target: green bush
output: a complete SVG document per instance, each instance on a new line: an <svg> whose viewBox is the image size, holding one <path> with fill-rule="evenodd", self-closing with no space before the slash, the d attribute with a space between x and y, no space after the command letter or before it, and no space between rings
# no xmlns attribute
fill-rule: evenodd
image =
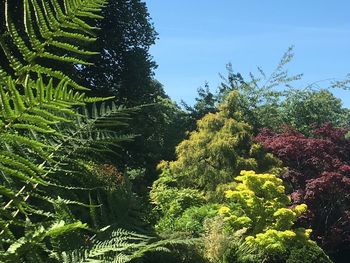
<svg viewBox="0 0 350 263"><path fill-rule="evenodd" d="M203 233L204 229L204 221L210 218L217 216L217 211L220 205L216 204L206 204L204 205L187 208L179 218L175 220L175 230L177 231L190 233L195 236L199 236Z"/></svg>
<svg viewBox="0 0 350 263"><path fill-rule="evenodd" d="M311 249L310 255L304 255L311 259L316 251L323 262L331 262L319 247L309 237L312 229L295 228L293 223L308 209L305 204L298 205L294 207L290 207L290 198L285 194L285 190L282 180L271 174L257 174L252 171L242 171L240 176L236 177L238 183L234 189L225 191L225 195L227 199L225 203L219 210L231 234L243 229L246 229L238 247L234 248L234 253L228 253L232 257L236 257L239 262L283 262L289 258L297 260L296 253L294 250L305 249Z"/></svg>
<svg viewBox="0 0 350 263"><path fill-rule="evenodd" d="M204 204L205 200L203 195L199 191L191 189L171 189L164 192L164 195L161 201L165 201L159 206L163 207L162 213L163 215L160 220L156 226L157 229L162 232L172 232L176 229L175 224L176 219L180 217L187 208Z"/></svg>
<svg viewBox="0 0 350 263"><path fill-rule="evenodd" d="M177 157L175 161L160 164L159 167L163 173L160 178L166 176L172 178L178 187L188 188L189 187L205 191L206 193L215 191L217 185L231 182L234 177L238 175L240 170L254 170L258 172L271 172L276 173L280 170L281 164L278 160L268 153L259 145L254 143L252 129L242 118L241 112L237 111L238 95L236 92L231 92L220 106L218 112L205 115L202 119L197 122L197 130L192 132L187 140L185 140L178 145L176 149Z"/></svg>
<svg viewBox="0 0 350 263"><path fill-rule="evenodd" d="M286 263L300 263L304 262L313 263L329 263L331 262L328 257L329 256L325 255L324 251L318 247L313 245L307 245L309 246L304 246L297 248L292 249L290 254L286 261Z"/></svg>

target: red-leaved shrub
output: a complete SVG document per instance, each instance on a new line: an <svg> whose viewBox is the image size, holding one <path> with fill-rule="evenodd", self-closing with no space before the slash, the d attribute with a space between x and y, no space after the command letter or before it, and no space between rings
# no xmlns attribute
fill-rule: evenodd
<svg viewBox="0 0 350 263"><path fill-rule="evenodd" d="M315 127L313 137L307 137L300 133L286 127L282 133L275 133L267 129L261 130L260 134L255 139L276 156L281 159L288 170L282 177L290 188L290 196L294 204L305 203L309 206L309 212L300 220L300 224L313 229L313 238L326 250L335 256L339 256L350 251L350 140L345 137L347 130L333 127L329 124L325 124L320 127Z"/></svg>

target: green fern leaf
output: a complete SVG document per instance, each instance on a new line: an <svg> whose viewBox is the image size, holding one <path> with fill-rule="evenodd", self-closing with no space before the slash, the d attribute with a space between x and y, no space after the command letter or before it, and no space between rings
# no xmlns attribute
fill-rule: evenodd
<svg viewBox="0 0 350 263"><path fill-rule="evenodd" d="M6 40L1 38L1 46L10 63L10 65L18 77L19 83L22 83L26 75L31 72L47 75L60 80L66 79L68 84L72 87L79 90L86 90L62 72L40 64L38 58L42 58L66 63L81 64L91 64L84 59L66 54L62 55L50 50L53 48L75 54L84 56L97 54L97 52L87 51L74 44L68 42L74 39L86 42L90 42L95 40L93 31L97 29L83 20L92 19L101 19L101 16L97 14L106 3L105 1L93 0L80 1L74 0L64 1L65 12L57 0L46 1L48 0L23 0L24 22L24 26L26 35L22 36L18 31L19 26L12 21L10 13L8 0L5 0L5 16L7 28L7 35ZM9 46L15 46L17 50L12 50ZM12 45L7 45L6 41L12 42ZM21 56L20 58L16 57L18 52Z"/></svg>
<svg viewBox="0 0 350 263"><path fill-rule="evenodd" d="M35 178L27 176L26 174L16 169L14 169L7 167L2 164L6 160L2 160L0 164L0 170L7 174L7 175L16 177L24 181L26 181L43 185L46 185L45 181L40 179L41 178Z"/></svg>
<svg viewBox="0 0 350 263"><path fill-rule="evenodd" d="M11 78L8 78L7 85L12 95L12 100L14 104L16 113L17 112L23 112L25 109L24 101L23 100L15 86L14 83Z"/></svg>
<svg viewBox="0 0 350 263"><path fill-rule="evenodd" d="M52 40L50 43L50 45L54 46L61 49L74 53L82 55L95 55L99 54L98 52L88 51L83 50L76 46L68 43L64 43L56 40ZM77 34L70 34L74 37L80 40L82 40L81 37L81 35ZM86 64L89 63L83 60L78 60L82 62L81 64ZM62 37L59 35L57 35L57 37ZM70 62L72 61L67 61ZM91 39L90 41L92 41ZM55 38L55 35L54 36Z"/></svg>
<svg viewBox="0 0 350 263"><path fill-rule="evenodd" d="M11 107L10 100L8 94L6 93L5 92L2 86L0 86L0 98L2 103L1 108L3 109L2 113L6 120L10 120L14 118L15 118L15 114Z"/></svg>

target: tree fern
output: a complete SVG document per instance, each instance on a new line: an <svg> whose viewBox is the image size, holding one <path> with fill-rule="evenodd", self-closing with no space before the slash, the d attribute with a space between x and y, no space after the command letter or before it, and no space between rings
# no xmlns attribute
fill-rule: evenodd
<svg viewBox="0 0 350 263"><path fill-rule="evenodd" d="M111 148L119 145L121 141L131 140L132 136L119 133L119 127L125 125L132 110L119 107L112 102L101 102L111 98L88 98L84 93L85 88L66 75L62 69L64 64L77 66L89 63L86 58L97 53L83 49L85 44L95 40L93 20L100 19L99 11L107 2L103 0L21 0L22 8L16 11L23 12L23 21L15 21L11 18L13 1L5 0L4 4L6 28L0 38L1 49L8 61L0 66L0 183L0 262L124 262L140 257L149 251L160 250L167 250L166 245L172 242L121 230L117 230L108 234L101 233L85 222L98 221L93 211L108 211L108 206L112 209L113 197L105 185L89 185L81 181L89 175L84 165L88 159L94 162L111 154ZM112 214L105 223L115 224ZM82 213L89 215L88 220Z"/></svg>
<svg viewBox="0 0 350 263"><path fill-rule="evenodd" d="M25 102L21 101L22 107L22 111L16 111L14 106L9 107L9 111L13 112L8 118L4 118L5 128L0 131L0 136L3 140L0 142L1 152L0 167L5 180L15 185L22 185L22 188L15 193L11 189L3 190L7 197L16 196L16 199L11 199L3 208L7 209L14 205L17 211L22 203L18 201L25 196L22 201L26 201L29 196L24 194L39 185L45 186L49 184L45 177L50 174L62 169L70 165L82 156L87 157L94 151L101 152L108 151L108 146L114 143L130 139L132 136L125 135L121 135L116 131L110 129L122 125L126 117L126 109L118 108L113 102L111 108L101 104L100 113L94 113L94 117L90 118L88 114L82 115L76 112L71 109L72 104L63 100L65 107L50 107L51 111L45 109L46 102L42 102L42 107L37 106L33 115L31 108ZM36 165L31 163L29 159L42 161ZM7 100L10 96L6 93L6 98ZM34 114L39 112L42 116ZM108 127L108 129L103 129L103 127ZM18 150L21 146L22 150ZM55 108L58 112L55 113ZM17 126L23 124L23 126Z"/></svg>
<svg viewBox="0 0 350 263"><path fill-rule="evenodd" d="M155 252L169 252L171 251L169 247L179 245L192 245L197 241L194 239L173 239L161 240L157 237L154 237L142 234L138 234L134 232L121 229L112 231L109 235L109 238L105 238L101 241L96 235L91 239L90 248L82 248L69 251L65 251L61 253L53 253L51 256L63 263L85 263L89 262L100 263L125 263L141 257L148 253Z"/></svg>
<svg viewBox="0 0 350 263"><path fill-rule="evenodd" d="M50 145L47 141L64 136L54 127L58 123L70 123L77 114L72 108L75 105L82 104L83 96L72 96L64 86L59 84L55 89L50 81L46 86L40 77L37 81L28 80L25 86L24 94L20 94L16 87L14 82L11 77L7 77L6 86L0 87L0 121L1 125L0 134L1 141L0 144L1 154L0 165L2 172L3 179L8 182L13 181L13 178L17 178L25 184L30 183L46 185L45 181L39 175L45 173L44 163L52 161L52 153L57 150L58 143ZM32 161L41 160L37 163ZM16 196L20 199L20 194Z"/></svg>
<svg viewBox="0 0 350 263"><path fill-rule="evenodd" d="M0 257L1 262L23 262L23 260L27 260L24 262L48 262L44 260L44 255L49 253L49 250L45 246L44 240L47 238L53 238L59 235L63 235L68 232L79 229L85 229L88 227L80 222L76 222L68 224L63 221L54 222L54 223L46 228L42 225L34 226L27 226L28 228L25 235L14 242L10 245L6 252L1 254ZM47 258L49 257L47 254Z"/></svg>
<svg viewBox="0 0 350 263"><path fill-rule="evenodd" d="M57 202L57 195L47 192L49 185L54 185L49 178L72 162L81 149L90 150L97 141L101 140L100 150L106 150L109 142L129 138L119 136L115 131L104 129L105 126L116 128L125 117L125 113L113 104L111 108L101 105L99 114L95 112L97 108L93 106L93 116L83 115L77 111L75 107L84 107L85 103L104 100L109 98L87 98L81 91L74 91L70 88L84 89L61 72L44 65L46 60L80 64L86 61L68 54L83 55L95 54L80 48L75 42L88 42L93 40L93 27L83 20L101 18L96 14L105 2L100 0L80 1L66 0L62 2L54 1L23 0L24 32L11 18L10 2L5 0L5 11L6 29L0 40L2 49L8 59L10 68L4 65L0 69L0 195L0 201L2 208L0 212L0 248L3 261L15 262L16 257L22 257L18 252L32 254L33 258L39 259L40 255L33 254L34 243L38 246L46 249L42 239L33 238L39 236L36 229L31 236L29 229L33 228L42 230L44 226L53 222L57 216L53 208ZM66 230L56 232L62 234L69 230L81 228L78 220ZM85 205L78 200L65 200L65 204Z"/></svg>
<svg viewBox="0 0 350 263"><path fill-rule="evenodd" d="M83 90L87 89L77 83L59 69L52 68L53 63L57 62L79 64L90 64L84 57L96 54L96 52L88 51L83 49L84 44L95 40L94 35L95 27L89 25L89 21L102 18L98 14L103 6L106 4L106 0L80 0L76 1L68 0L22 0L23 4L23 24L16 24L13 20L11 14L11 1L5 0L5 9L6 31L2 36L0 42L2 49L8 60L9 65L17 79L17 82L22 83L27 75L32 73L41 74L60 80L64 80L71 86L77 89ZM50 66L47 66L47 62L49 60ZM3 69L0 74L5 74Z"/></svg>

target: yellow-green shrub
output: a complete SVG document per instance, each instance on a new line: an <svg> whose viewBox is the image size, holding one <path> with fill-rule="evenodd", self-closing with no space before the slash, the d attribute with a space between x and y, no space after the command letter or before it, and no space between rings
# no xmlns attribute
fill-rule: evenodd
<svg viewBox="0 0 350 263"><path fill-rule="evenodd" d="M313 248L313 251L318 251L322 258L329 262L328 258L323 252L309 237L312 229L294 228L294 224L299 216L307 210L307 206L303 204L294 207L290 207L290 198L285 194L285 190L281 179L272 174L257 174L253 171L241 171L240 175L234 179L239 183L231 190L225 191L226 202L221 207L218 212L226 223L229 230L233 233L245 227L246 231L242 243L237 250L236 255L243 262L251 262L247 259L252 255L245 255L244 250L248 248L257 253L262 253L263 257L269 258L267 262L284 262L289 256L294 249L300 249L304 247L308 247Z"/></svg>
<svg viewBox="0 0 350 263"><path fill-rule="evenodd" d="M159 167L164 173L176 180L178 185L182 187L191 187L203 190L207 193L215 191L216 187L220 184L224 184L231 181L242 170L254 170L257 172L270 172L277 173L281 167L281 163L269 153L266 152L261 145L255 143L253 139L252 127L242 119L241 113L237 111L238 95L235 91L228 95L226 99L219 107L219 111L215 113L209 113L197 122L197 130L191 132L188 139L183 141L177 146L176 150L177 160L165 163L163 162Z"/></svg>

